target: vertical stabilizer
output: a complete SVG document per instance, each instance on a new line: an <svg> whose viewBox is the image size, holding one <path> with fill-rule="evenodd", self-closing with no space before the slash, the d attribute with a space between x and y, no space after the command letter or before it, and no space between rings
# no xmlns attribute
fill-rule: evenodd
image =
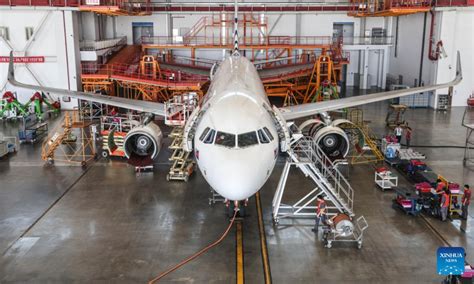
<svg viewBox="0 0 474 284"><path fill-rule="evenodd" d="M239 50L239 46L238 27L238 0L234 0L234 31L233 38L234 42L233 55L240 55Z"/></svg>

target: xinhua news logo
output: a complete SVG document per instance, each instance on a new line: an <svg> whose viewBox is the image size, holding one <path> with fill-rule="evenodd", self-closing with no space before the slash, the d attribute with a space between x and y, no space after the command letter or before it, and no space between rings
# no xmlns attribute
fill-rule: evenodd
<svg viewBox="0 0 474 284"><path fill-rule="evenodd" d="M460 275L464 273L464 257L465 253L464 248L460 247L439 247L437 251L437 270L439 275Z"/></svg>

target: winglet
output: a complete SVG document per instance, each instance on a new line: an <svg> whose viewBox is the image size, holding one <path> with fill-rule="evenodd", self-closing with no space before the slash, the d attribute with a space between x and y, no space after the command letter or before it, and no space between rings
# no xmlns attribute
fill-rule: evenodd
<svg viewBox="0 0 474 284"><path fill-rule="evenodd" d="M14 62L13 51L10 52L9 65L8 70L8 74L7 78L9 82L15 81L14 70Z"/></svg>

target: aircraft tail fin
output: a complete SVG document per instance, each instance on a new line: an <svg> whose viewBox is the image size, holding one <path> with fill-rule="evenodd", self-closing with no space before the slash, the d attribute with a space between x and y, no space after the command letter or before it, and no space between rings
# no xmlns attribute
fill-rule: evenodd
<svg viewBox="0 0 474 284"><path fill-rule="evenodd" d="M239 55L239 45L238 26L238 0L234 0L234 35L233 33L234 39L233 37L234 42L233 55Z"/></svg>

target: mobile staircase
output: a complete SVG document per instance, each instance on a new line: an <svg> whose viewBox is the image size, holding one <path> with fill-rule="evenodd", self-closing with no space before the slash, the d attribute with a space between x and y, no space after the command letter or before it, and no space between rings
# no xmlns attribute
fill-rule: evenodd
<svg viewBox="0 0 474 284"><path fill-rule="evenodd" d="M291 135L290 146L287 151L288 157L285 165L272 203L273 209L272 213L275 224L279 223L280 219L285 218L312 218L316 216L316 197L322 193L328 203L328 215L331 216L340 213L344 213L350 216L354 216L353 208L354 190L343 175L338 169L336 164L322 151L312 137L304 136L300 133ZM290 205L282 203L286 185L289 173L292 166L294 166L302 171L304 175L312 180L315 186L314 188L296 202Z"/></svg>

